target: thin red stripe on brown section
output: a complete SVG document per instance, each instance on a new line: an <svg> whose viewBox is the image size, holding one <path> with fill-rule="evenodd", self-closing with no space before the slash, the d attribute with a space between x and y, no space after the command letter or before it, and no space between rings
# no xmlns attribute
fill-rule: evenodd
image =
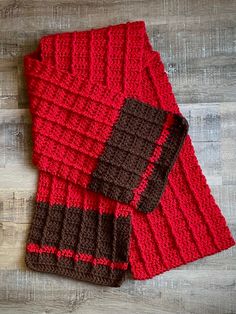
<svg viewBox="0 0 236 314"><path fill-rule="evenodd" d="M162 132L160 138L158 138L156 142L156 146L152 155L149 161L150 161L142 177L139 185L134 191L134 198L133 202L135 206L137 206L140 200L141 195L144 191L146 188L148 184L148 180L153 171L154 167L154 163L159 159L162 152L164 142L165 142L167 137L169 134L169 129L171 125L173 122L173 115L169 114L164 124Z"/></svg>
<svg viewBox="0 0 236 314"><path fill-rule="evenodd" d="M104 152L99 158L98 164L92 175L92 179L89 185L90 189L96 192L99 192L111 198L124 203L134 205L142 212L150 212L156 207L164 190L168 175L185 137L188 129L186 120L181 116L150 105L139 101L135 99L129 98L125 102L117 122L114 126L110 139L106 143ZM158 165L161 175L157 177L153 175L158 159L162 160ZM173 132L173 137L169 137L169 132ZM175 130L177 136L175 137Z"/></svg>
<svg viewBox="0 0 236 314"><path fill-rule="evenodd" d="M58 274L67 275L74 278L115 286L120 284L128 267L129 246L131 226L130 217L116 216L113 214L101 214L97 211L93 210L84 210L80 208L71 208L61 205L51 205L40 202L36 204L36 209L32 223L27 246L26 263L29 268L40 271L53 272Z"/></svg>
<svg viewBox="0 0 236 314"><path fill-rule="evenodd" d="M154 151L156 139L160 137L163 125L166 119L167 112L163 110L155 108L147 104L138 101L134 99L126 99L118 120L114 127L110 138L106 143L104 152L99 159L98 166L92 174L92 179L89 188L95 192L99 192L115 200L128 204L133 200L134 195L133 190L139 185L142 174L148 166L148 162Z"/></svg>
<svg viewBox="0 0 236 314"><path fill-rule="evenodd" d="M173 120L172 124L168 127L168 136L166 136L165 141L162 146L161 154L157 160L153 164L152 174L149 176L148 181L146 188L141 195L138 207L140 209L144 212L149 212L153 210L160 199L163 192L168 179L168 175L172 168L180 150L187 134L188 129L188 125L187 120L183 117L179 115L173 114Z"/></svg>
<svg viewBox="0 0 236 314"><path fill-rule="evenodd" d="M59 258L65 257L67 258L71 258L76 262L81 261L91 263L94 265L104 265L109 267L113 269L121 269L126 270L128 266L128 262L113 262L110 260L106 258L97 258L91 255L82 253L77 253L74 251L70 249L61 249L61 250L55 247L46 245L44 246L40 246L37 244L33 243L29 243L26 249L28 253L49 254L53 254Z"/></svg>

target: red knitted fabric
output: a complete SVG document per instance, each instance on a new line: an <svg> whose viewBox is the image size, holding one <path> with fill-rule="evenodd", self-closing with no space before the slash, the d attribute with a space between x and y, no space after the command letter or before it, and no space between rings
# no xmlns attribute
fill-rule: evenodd
<svg viewBox="0 0 236 314"><path fill-rule="evenodd" d="M177 266L220 251L235 244L222 215L212 196L197 161L189 136L186 137L187 123L180 113L158 52L153 51L148 39L144 22L133 22L95 30L51 35L42 38L37 51L25 57L25 71L33 123L33 139L34 143L33 160L39 170L39 177L35 212L27 244L26 264L32 269L56 273L105 285L119 286L129 265L134 279L146 279Z"/></svg>

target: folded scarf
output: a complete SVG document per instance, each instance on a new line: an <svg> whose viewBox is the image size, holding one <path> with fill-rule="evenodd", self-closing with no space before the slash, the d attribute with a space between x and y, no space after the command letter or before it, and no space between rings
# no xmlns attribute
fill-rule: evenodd
<svg viewBox="0 0 236 314"><path fill-rule="evenodd" d="M24 60L26 79L32 117L33 149L33 161L39 170L38 184L36 198L36 207L26 247L26 264L31 269L64 275L77 279L105 285L118 286L122 283L126 271L129 267L134 279L148 279L167 270L228 248L235 244L219 208L215 202L197 161L190 138L187 134L188 123L179 110L159 53L153 50L147 36L144 22L138 21L87 31L56 34L43 37L36 51L26 56Z"/></svg>

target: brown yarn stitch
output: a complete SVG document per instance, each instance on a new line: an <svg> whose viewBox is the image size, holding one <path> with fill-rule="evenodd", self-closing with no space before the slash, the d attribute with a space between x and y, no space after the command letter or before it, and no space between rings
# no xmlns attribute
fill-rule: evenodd
<svg viewBox="0 0 236 314"><path fill-rule="evenodd" d="M26 264L31 268L46 272L61 273L73 278L111 286L119 286L124 279L125 271L122 266L128 264L128 253L130 233L130 217L116 217L112 214L103 214L90 210L85 211L78 208L67 208L66 206L56 205L51 206L47 203L37 202L36 209L29 236L30 242L34 242L34 246L29 246L29 251L26 255ZM97 263L89 263L86 261L96 258ZM76 257L75 252L84 252L81 254ZM113 233L113 241L110 240ZM32 252L37 253L41 254L32 254Z"/></svg>
<svg viewBox="0 0 236 314"><path fill-rule="evenodd" d="M92 175L92 179L89 188L95 192L99 192L115 200L129 204L134 196L133 190L137 187L152 155L157 145L156 140L160 137L163 127L168 115L173 116L174 122L169 129L169 134L162 145L162 151L160 156L157 160L153 161L154 166L154 170L151 176L147 178L147 186L141 194L137 207L144 212L151 212L159 201L164 189L168 175L178 154L188 130L188 124L185 118L151 106L147 104L131 98L126 100L118 120L114 127L110 138L107 142L103 153L99 159L98 165Z"/></svg>
<svg viewBox="0 0 236 314"><path fill-rule="evenodd" d="M36 200L37 204L26 248L26 264L35 270L60 274L105 285L118 286L123 280L125 271L129 268L134 279L147 279L178 266L221 251L235 244L219 208L215 202L198 162L189 135L183 141L187 128L187 123L180 113L159 53L152 48L143 21L137 21L103 28L49 35L42 38L36 51L25 57L25 73L32 117L33 161L39 172Z"/></svg>

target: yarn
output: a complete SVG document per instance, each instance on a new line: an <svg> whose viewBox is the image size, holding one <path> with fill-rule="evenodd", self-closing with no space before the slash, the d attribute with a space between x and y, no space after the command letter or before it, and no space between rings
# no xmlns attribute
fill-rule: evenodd
<svg viewBox="0 0 236 314"><path fill-rule="evenodd" d="M134 279L147 279L172 268L218 252L235 244L219 208L213 198L197 160L190 138L187 134L188 125L186 120L180 113L159 53L153 50L147 36L144 22L138 21L86 31L48 35L41 39L37 50L25 57L25 73L32 117L33 149L33 161L39 170L39 175L35 211L27 243L26 262L29 267L38 271L51 272L104 285L119 286L129 266Z"/></svg>

